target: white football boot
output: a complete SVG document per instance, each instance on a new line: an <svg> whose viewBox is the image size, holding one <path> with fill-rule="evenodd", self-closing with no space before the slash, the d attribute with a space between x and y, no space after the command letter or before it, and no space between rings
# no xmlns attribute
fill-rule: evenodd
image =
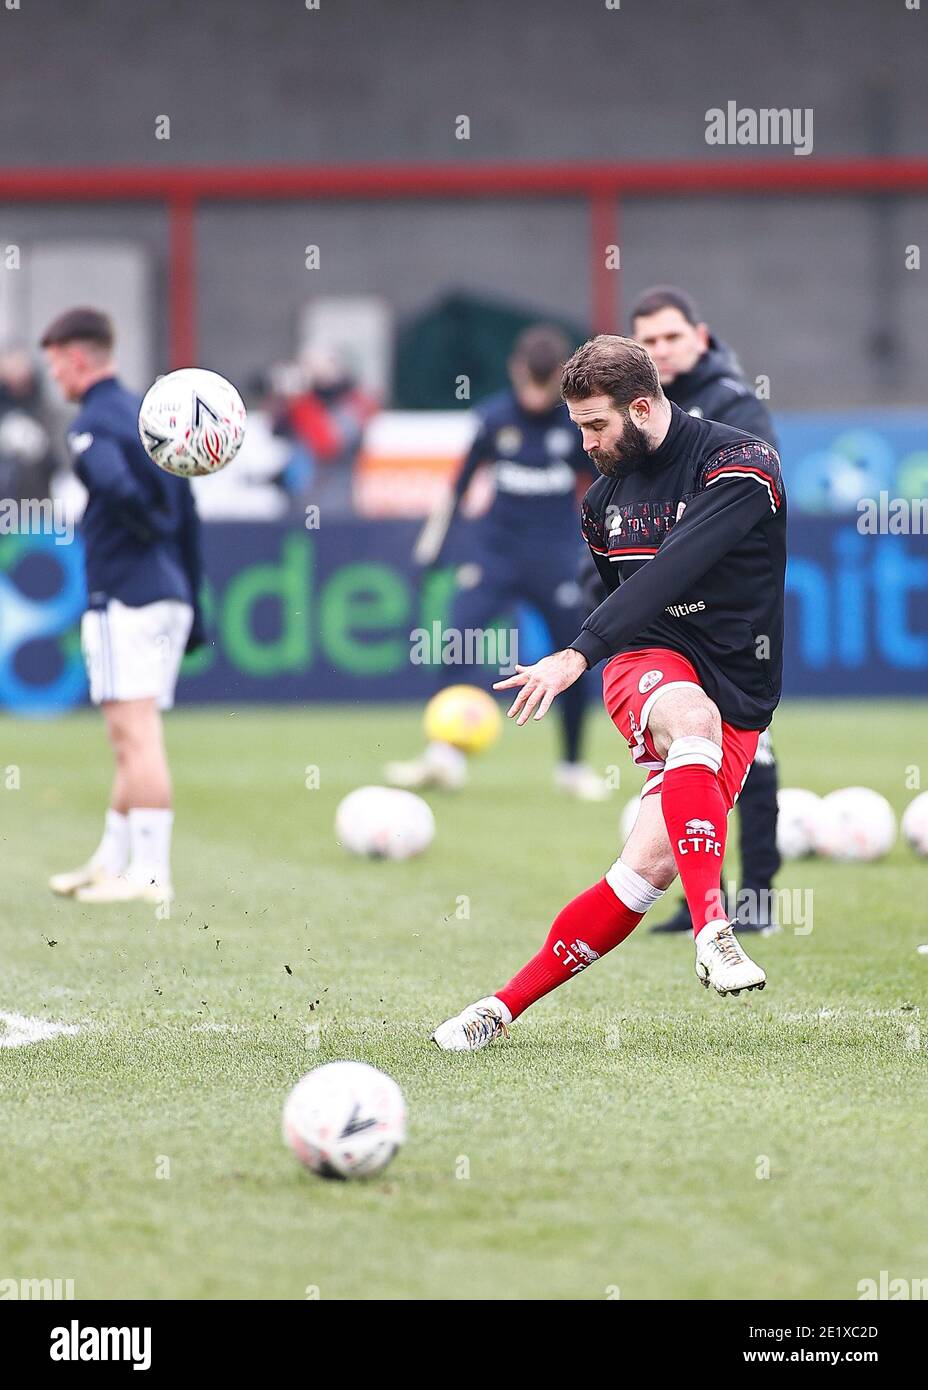
<svg viewBox="0 0 928 1390"><path fill-rule="evenodd" d="M467 755L452 745L440 742L431 742L421 756L412 760L387 763L384 776L390 785L410 790L418 790L430 787L442 790L455 791L461 789L468 780Z"/></svg>
<svg viewBox="0 0 928 1390"><path fill-rule="evenodd" d="M157 903L170 902L174 896L171 884L128 875L118 875L106 874L90 884L75 891L74 896L77 901L86 904L124 903L134 901Z"/></svg>
<svg viewBox="0 0 928 1390"><path fill-rule="evenodd" d="M78 890L96 883L107 876L107 871L101 866L91 860L77 869L53 875L48 879L49 887L54 894L61 896L72 896Z"/></svg>
<svg viewBox="0 0 928 1390"><path fill-rule="evenodd" d="M747 956L734 935L731 923L724 921L706 923L695 938L696 954L696 976L707 989L710 985L721 995L731 994L736 996L743 990L764 989L766 982L765 971Z"/></svg>
<svg viewBox="0 0 928 1390"><path fill-rule="evenodd" d="M610 790L606 782L591 768L583 764L561 762L555 767L554 778L555 787L578 800L592 802L602 802L609 798Z"/></svg>
<svg viewBox="0 0 928 1390"><path fill-rule="evenodd" d="M489 996L475 1002L459 1014L438 1026L430 1037L441 1050L452 1051L478 1050L501 1037L508 1037L508 1024L512 1022L511 1014L504 1004L494 996Z"/></svg>

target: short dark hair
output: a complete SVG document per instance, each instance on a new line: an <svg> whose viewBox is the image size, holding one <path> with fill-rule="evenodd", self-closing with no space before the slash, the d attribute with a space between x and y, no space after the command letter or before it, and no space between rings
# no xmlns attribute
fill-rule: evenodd
<svg viewBox="0 0 928 1390"><path fill-rule="evenodd" d="M79 307L64 312L54 319L46 329L41 339L42 348L65 345L77 341L90 342L110 351L115 343L115 333L111 318L104 312L89 307Z"/></svg>
<svg viewBox="0 0 928 1390"><path fill-rule="evenodd" d="M655 363L646 349L633 339L614 335L600 334L578 348L564 366L562 374L562 395L565 400L578 400L601 394L606 394L617 408L624 408L640 396L661 401L663 393Z"/></svg>
<svg viewBox="0 0 928 1390"><path fill-rule="evenodd" d="M523 364L530 376L538 385L548 382L561 367L571 351L572 341L563 330L552 324L535 324L524 329L516 339L511 356L512 360Z"/></svg>
<svg viewBox="0 0 928 1390"><path fill-rule="evenodd" d="M688 323L694 326L702 321L694 299L685 291L669 285L654 286L642 294L635 303L631 313L632 325L639 317L649 317L667 308L675 308L682 314Z"/></svg>

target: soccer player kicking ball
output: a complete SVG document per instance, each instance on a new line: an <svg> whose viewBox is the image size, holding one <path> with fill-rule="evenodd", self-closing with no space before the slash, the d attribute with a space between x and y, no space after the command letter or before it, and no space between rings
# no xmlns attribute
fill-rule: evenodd
<svg viewBox="0 0 928 1390"><path fill-rule="evenodd" d="M137 427L140 400L117 380L113 355L114 333L109 317L94 309L71 309L47 328L42 341L50 373L66 398L81 407L68 435L77 474L89 493L81 525L89 604L81 623L81 640L88 670L91 700L102 708L117 767L101 843L86 865L50 878L51 891L91 905L139 900L162 903L172 899L170 852L173 818L170 777L164 748L160 711L171 707L182 656L204 642L199 600L201 568L199 524L189 482L163 473L151 464L142 446Z"/></svg>
<svg viewBox="0 0 928 1390"><path fill-rule="evenodd" d="M771 446L742 430L688 415L665 398L652 358L635 340L602 334L580 347L563 368L562 393L585 448L602 476L592 485L582 505L582 531L609 593L570 646L496 684L498 689L520 688L508 714L520 724L544 717L555 698L604 657L604 701L638 765L648 770L636 823L620 855L604 877L560 911L541 950L503 987L439 1026L432 1038L445 1051L475 1050L497 1039L524 1010L625 940L679 873L694 924L697 978L723 995L765 987L765 973L742 949L726 916L718 883L728 816L747 777L758 741L778 702L781 684L786 506L777 453Z"/></svg>

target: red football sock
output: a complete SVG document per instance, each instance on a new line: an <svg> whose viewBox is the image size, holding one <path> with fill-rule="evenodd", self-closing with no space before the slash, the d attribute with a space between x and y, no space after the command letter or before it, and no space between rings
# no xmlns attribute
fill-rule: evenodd
<svg viewBox="0 0 928 1390"><path fill-rule="evenodd" d="M559 985L564 983L624 940L635 929L648 907L663 894L619 860L612 867L606 877L582 893L563 908L553 923L543 947L495 996L505 1004L513 1018Z"/></svg>
<svg viewBox="0 0 928 1390"><path fill-rule="evenodd" d="M727 811L718 778L722 755L720 746L705 737L687 736L674 740L667 753L661 788L662 812L696 934L709 922L728 919L720 888L720 874L724 857L727 832Z"/></svg>

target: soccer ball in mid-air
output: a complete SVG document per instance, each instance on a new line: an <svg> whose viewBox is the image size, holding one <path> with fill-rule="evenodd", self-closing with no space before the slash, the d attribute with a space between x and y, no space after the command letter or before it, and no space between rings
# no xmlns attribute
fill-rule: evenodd
<svg viewBox="0 0 928 1390"><path fill-rule="evenodd" d="M320 1066L302 1077L289 1093L283 1112L283 1137L297 1158L311 1171L323 1177L344 1179L371 1176L383 1170L405 1140L406 1111L403 1094L394 1079L368 1064L354 1061L337 1061Z"/></svg>
<svg viewBox="0 0 928 1390"><path fill-rule="evenodd" d="M813 792L800 788L786 787L778 789L777 798L778 813L777 817L776 840L777 848L782 858L787 860L801 858L812 854L815 849L815 828L823 800Z"/></svg>
<svg viewBox="0 0 928 1390"><path fill-rule="evenodd" d="M468 754L474 754L484 751L495 742L499 735L502 721L496 701L485 691L478 687L461 684L444 688L429 701L424 714L425 735L429 740L448 743Z"/></svg>
<svg viewBox="0 0 928 1390"><path fill-rule="evenodd" d="M866 861L883 858L893 846L896 835L896 819L889 802L879 793L865 787L848 787L830 793L823 798L815 820L814 837L816 850L828 858L846 861Z"/></svg>
<svg viewBox="0 0 928 1390"><path fill-rule="evenodd" d="M924 792L915 798L908 806L903 814L901 825L902 832L907 842L919 855L928 856L928 792Z"/></svg>
<svg viewBox="0 0 928 1390"><path fill-rule="evenodd" d="M435 831L434 817L430 807L422 798L409 791L379 786L366 786L357 789L344 798L337 808L335 823L336 838L343 847L358 855L374 858L398 860L407 859L421 853L431 844Z"/></svg>
<svg viewBox="0 0 928 1390"><path fill-rule="evenodd" d="M233 461L243 443L246 421L245 406L236 388L219 374L199 368L184 368L158 378L145 395L139 412L138 429L143 446L154 463L168 473L183 477L202 476L217 472Z"/></svg>

